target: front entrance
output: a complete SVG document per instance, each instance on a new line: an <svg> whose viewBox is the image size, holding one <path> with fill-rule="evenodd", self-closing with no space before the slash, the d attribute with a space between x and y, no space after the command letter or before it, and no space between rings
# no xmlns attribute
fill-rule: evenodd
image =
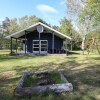
<svg viewBox="0 0 100 100"><path fill-rule="evenodd" d="M36 54L47 54L48 52L48 41L46 40L40 40L40 44L39 41L39 40L33 40L33 53Z"/></svg>

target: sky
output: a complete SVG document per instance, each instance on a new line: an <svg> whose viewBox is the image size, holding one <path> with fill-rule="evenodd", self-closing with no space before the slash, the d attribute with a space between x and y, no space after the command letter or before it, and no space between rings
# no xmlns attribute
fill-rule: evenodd
<svg viewBox="0 0 100 100"><path fill-rule="evenodd" d="M59 25L59 23L60 19L61 19L65 16L67 15L66 10L65 0L0 0L0 21L1 21L7 17L11 19L12 18L19 18L26 15L35 15L40 18L47 22L48 24L55 25Z"/></svg>

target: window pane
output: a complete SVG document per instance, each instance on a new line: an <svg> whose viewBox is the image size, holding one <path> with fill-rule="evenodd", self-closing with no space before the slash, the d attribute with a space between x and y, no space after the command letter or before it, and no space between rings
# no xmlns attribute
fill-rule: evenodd
<svg viewBox="0 0 100 100"><path fill-rule="evenodd" d="M39 45L33 45L33 47L39 47Z"/></svg>
<svg viewBox="0 0 100 100"><path fill-rule="evenodd" d="M39 48L33 48L33 51L39 51Z"/></svg>
<svg viewBox="0 0 100 100"><path fill-rule="evenodd" d="M41 44L47 44L47 41L41 41Z"/></svg>
<svg viewBox="0 0 100 100"><path fill-rule="evenodd" d="M47 45L41 45L41 48L47 48Z"/></svg>
<svg viewBox="0 0 100 100"><path fill-rule="evenodd" d="M39 44L39 41L33 41L33 44Z"/></svg>
<svg viewBox="0 0 100 100"><path fill-rule="evenodd" d="M47 51L47 48L41 48L41 51Z"/></svg>

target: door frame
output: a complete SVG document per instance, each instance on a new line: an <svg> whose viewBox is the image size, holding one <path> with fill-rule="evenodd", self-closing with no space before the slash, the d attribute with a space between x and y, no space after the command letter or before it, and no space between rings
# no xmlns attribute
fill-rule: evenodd
<svg viewBox="0 0 100 100"><path fill-rule="evenodd" d="M47 54L48 52L48 44L48 40L40 40L40 42L39 44L39 40L33 40L33 45L32 46L33 50L32 48L34 54L40 54L38 53L43 54ZM42 45L46 45L46 48L47 50L45 51L40 50L43 48ZM46 44L42 44L41 42L44 41L46 41ZM34 48L37 48L38 50L39 51L34 51ZM34 44L34 41L38 41L38 43L36 44ZM37 45L37 47L33 47L36 46Z"/></svg>

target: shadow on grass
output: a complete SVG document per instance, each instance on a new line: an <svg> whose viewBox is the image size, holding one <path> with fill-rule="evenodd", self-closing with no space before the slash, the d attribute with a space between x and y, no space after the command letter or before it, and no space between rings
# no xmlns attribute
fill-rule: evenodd
<svg viewBox="0 0 100 100"><path fill-rule="evenodd" d="M25 55L27 56L23 55L19 56L14 56L4 55L0 55L0 62L8 61L15 60L20 60L24 59L22 60L26 59L30 59L33 58L31 59L39 58L43 59L44 57L48 57L44 55L38 56L33 56ZM66 58L71 59L76 59L77 57L66 56Z"/></svg>
<svg viewBox="0 0 100 100"><path fill-rule="evenodd" d="M27 98L29 97L18 99L21 100L97 100L96 95L99 95L100 89L99 91L100 85L100 79L99 81L100 77L100 66L98 65L90 66L79 69L77 69L74 68L80 67L78 66L82 66L74 60L71 61L65 62L58 64L57 64L54 62L49 63L41 65L42 66L29 66L25 67L17 66L12 70L15 70L19 76L20 76L24 73L23 72L27 71L31 71L46 70L53 70L64 69L64 71L63 72L68 81L73 84L74 89L73 92L67 93L69 92L58 94L46 94L48 95L41 94L43 95L39 94L38 96L32 96L31 98ZM3 80L0 81L0 100L2 97L2 100L12 100L12 97L14 100L13 94L16 84L20 78L20 77L14 77L16 78L12 78ZM27 58L28 57L24 58L27 59ZM76 69L75 70L74 70L72 69ZM74 57L73 59L75 59ZM9 92L10 91L12 92Z"/></svg>
<svg viewBox="0 0 100 100"><path fill-rule="evenodd" d="M72 51L68 51L68 55L71 55L75 54L79 55L80 53Z"/></svg>
<svg viewBox="0 0 100 100"><path fill-rule="evenodd" d="M96 96L100 91L99 92L100 83L99 85L100 81L99 79L100 75L100 69L99 65L91 66L85 68L74 70L73 69L78 67L79 66L81 65L74 60L66 62L65 62L64 62L60 64L50 63L40 66L38 66L34 67L30 66L26 68L25 66L25 68L23 67L24 68L19 67L18 69L14 69L18 72L21 73L27 70L31 71L34 70L32 71L45 70L50 70L54 69L52 70L64 69L65 71L63 72L65 76L68 80L69 82L73 84L74 90L73 92L69 93L63 93L59 94L59 98L57 95L56 99L47 99L50 100L67 100L65 99L72 100L85 100L83 99L90 100L96 100L95 94ZM42 98L49 97L47 96L46 96ZM40 96L41 100L44 100L41 98L43 97L41 97ZM95 95L91 95L91 93L93 94ZM50 96L53 98L52 96L54 95Z"/></svg>
<svg viewBox="0 0 100 100"><path fill-rule="evenodd" d="M65 62L58 64L57 64L53 62L49 62L51 63L44 64L40 66L26 66L28 67L17 66L12 70L14 70L19 74L20 73L21 74L26 71L33 71L46 70L55 70L60 69L69 70L70 72L70 69L75 68L78 66L80 66L80 64L79 64L74 60L66 62Z"/></svg>
<svg viewBox="0 0 100 100"><path fill-rule="evenodd" d="M68 56L65 58L72 59L76 59L78 57L74 57Z"/></svg>
<svg viewBox="0 0 100 100"><path fill-rule="evenodd" d="M100 60L100 57L92 57L92 59L96 60Z"/></svg>
<svg viewBox="0 0 100 100"><path fill-rule="evenodd" d="M14 92L16 85L18 82L20 77L14 77L16 78L3 79L4 80L0 79L0 100L14 100L15 96L14 98Z"/></svg>
<svg viewBox="0 0 100 100"><path fill-rule="evenodd" d="M96 66L90 66L86 68L83 69L85 70L81 70L78 72L77 70L77 72L69 70L67 72L67 69L64 73L64 74L70 83L71 82L73 84L74 90L72 94L70 96L72 95L72 99L70 98L67 99L74 100L98 100L96 96L97 95L99 95L100 89L99 90L100 86L100 79L99 81L100 75L100 66L98 65L94 65ZM66 98L68 97L66 96L65 96Z"/></svg>
<svg viewBox="0 0 100 100"><path fill-rule="evenodd" d="M46 56L6 56L2 55L4 56L0 56L0 62L8 61L12 60L16 60L19 59L17 60L24 59L28 59L33 58L31 59L36 58L42 58Z"/></svg>

